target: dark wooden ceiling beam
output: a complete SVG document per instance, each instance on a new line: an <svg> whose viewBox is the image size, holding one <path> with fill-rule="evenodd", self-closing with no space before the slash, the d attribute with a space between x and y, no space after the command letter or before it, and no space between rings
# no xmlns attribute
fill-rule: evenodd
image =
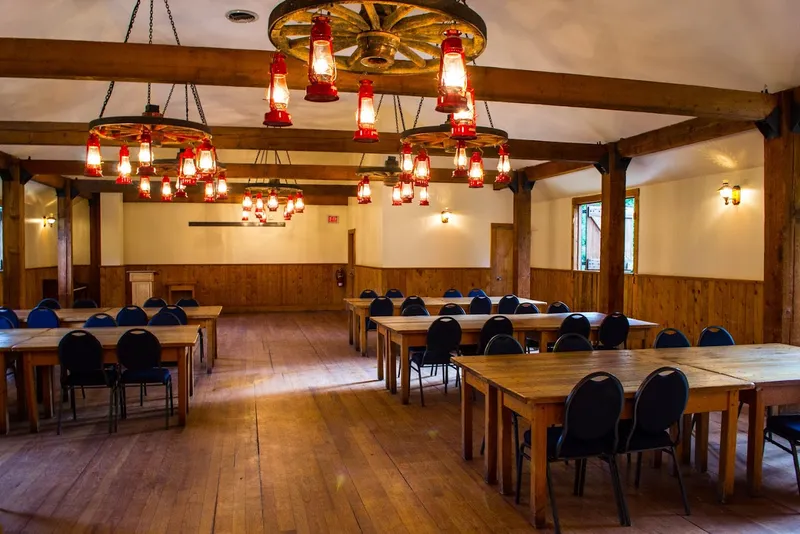
<svg viewBox="0 0 800 534"><path fill-rule="evenodd" d="M168 83L264 88L273 52L146 44L10 38L0 38L0 70L4 77ZM754 92L655 82L533 71L473 66L468 69L479 100L643 112L736 120L759 120L765 118L776 106L775 96ZM374 76L377 93L432 97L436 96L435 77L428 74L409 76ZM304 89L307 84L306 69L303 63L290 58L288 82L291 89ZM360 74L340 71L336 86L343 92L357 92Z"/></svg>
<svg viewBox="0 0 800 534"><path fill-rule="evenodd" d="M259 127L212 127L213 140L217 149L244 150L274 150L351 153L397 154L400 147L400 135L396 133L380 133L380 142L367 144L353 142L353 131L300 129L296 128L279 129ZM86 142L88 127L86 123L0 121L0 145L83 146ZM604 150L601 145L594 144L512 139L508 141L512 158L519 160L538 160L595 161L601 157ZM484 152L486 157L493 158L497 156L496 149L488 147ZM430 155L447 155L442 151L431 150ZM120 144L104 140L103 145Z"/></svg>
<svg viewBox="0 0 800 534"><path fill-rule="evenodd" d="M539 180L550 178L583 170L592 168L594 166L589 164L566 162L560 162L553 161L529 167L523 169L528 180L532 182Z"/></svg>

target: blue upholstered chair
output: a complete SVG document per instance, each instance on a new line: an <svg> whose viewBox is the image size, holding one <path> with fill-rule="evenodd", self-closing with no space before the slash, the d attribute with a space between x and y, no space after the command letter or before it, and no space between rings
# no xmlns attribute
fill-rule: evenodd
<svg viewBox="0 0 800 534"><path fill-rule="evenodd" d="M40 301L36 306L37 308L41 307L48 308L54 310L61 309L61 305L56 299L50 298L45 298Z"/></svg>
<svg viewBox="0 0 800 534"><path fill-rule="evenodd" d="M545 312L549 314L556 313L568 313L572 310L564 303L560 301L557 301L550 304Z"/></svg>
<svg viewBox="0 0 800 534"><path fill-rule="evenodd" d="M665 328L658 333L654 341L654 348L658 349L671 348L687 348L691 346L691 344L687 337L679 330L674 328Z"/></svg>
<svg viewBox="0 0 800 534"><path fill-rule="evenodd" d="M142 308L161 308L167 306L167 302L161 298L151 297L146 300Z"/></svg>
<svg viewBox="0 0 800 534"><path fill-rule="evenodd" d="M553 347L553 352L569 352L590 351L594 350L593 346L589 340L580 334L574 333L569 333L563 335L558 338Z"/></svg>
<svg viewBox="0 0 800 534"><path fill-rule="evenodd" d="M445 298L459 298L463 296L461 292L457 289L453 288L449 288L451 289L446 290L443 296Z"/></svg>
<svg viewBox="0 0 800 534"><path fill-rule="evenodd" d="M469 299L477 296L487 296L487 295L482 289L478 288L474 288L469 291L468 295Z"/></svg>
<svg viewBox="0 0 800 534"><path fill-rule="evenodd" d="M424 300L418 296L409 296L402 302L400 310L402 315L403 310L410 306L415 305L420 306L424 308L425 306Z"/></svg>
<svg viewBox="0 0 800 534"><path fill-rule="evenodd" d="M192 307L199 307L200 305L196 299L192 298L182 298L175 304L178 306L183 308Z"/></svg>
<svg viewBox="0 0 800 534"><path fill-rule="evenodd" d="M429 316L430 314L425 307L415 304L407 306L402 310L401 315L404 316Z"/></svg>
<svg viewBox="0 0 800 534"><path fill-rule="evenodd" d="M398 289L388 289L385 295L388 298L403 298L404 296L402 292Z"/></svg>
<svg viewBox="0 0 800 534"><path fill-rule="evenodd" d="M598 340L599 342L598 349L605 350L613 350L626 343L630 328L629 320L625 315L619 312L615 312L606 316L601 323L598 330Z"/></svg>
<svg viewBox="0 0 800 534"><path fill-rule="evenodd" d="M148 322L148 317L146 312L141 308L137 306L128 306L121 309L117 314L116 319L118 326L133 327L142 326L146 326Z"/></svg>
<svg viewBox="0 0 800 534"><path fill-rule="evenodd" d="M735 345L734 339L726 329L720 326L709 326L702 331L699 337L697 347L719 346L728 346Z"/></svg>
<svg viewBox="0 0 800 534"><path fill-rule="evenodd" d="M20 322L18 317L16 313L12 309L5 307L0 307L0 317L3 317L10 321L14 328L20 328Z"/></svg>
<svg viewBox="0 0 800 534"><path fill-rule="evenodd" d="M113 317L105 313L97 313L88 318L82 327L87 328L110 327L116 327L117 323Z"/></svg>
<svg viewBox="0 0 800 534"><path fill-rule="evenodd" d="M422 368L426 367L442 365L444 369L443 375L444 377L445 393L447 393L448 379L448 369L453 366L450 359L452 354L457 353L462 334L460 324L453 317L445 316L437 319L432 323L427 332L426 345L424 351L412 351L410 355L410 368L418 373L421 401L421 405L425 407L424 394L421 377ZM455 378L458 384L458 373Z"/></svg>
<svg viewBox="0 0 800 534"><path fill-rule="evenodd" d="M488 296L482 295L478 295L474 297L470 303L468 313L473 315L478 314L491 314L492 309L492 305L491 300Z"/></svg>
<svg viewBox="0 0 800 534"><path fill-rule="evenodd" d="M97 304L94 300L90 299L80 299L73 302L72 308L79 309L85 309L98 308Z"/></svg>
<svg viewBox="0 0 800 534"><path fill-rule="evenodd" d="M43 307L41 308L36 308L30 311L27 320L27 324L28 328L57 328L61 325L57 313L52 309Z"/></svg>
<svg viewBox="0 0 800 534"><path fill-rule="evenodd" d="M153 316L149 321L147 326L181 326L180 319L174 314L168 311L162 311Z"/></svg>
<svg viewBox="0 0 800 534"><path fill-rule="evenodd" d="M366 299L368 298L373 299L377 298L379 295L374 290L370 289L364 289L360 294L359 298Z"/></svg>
<svg viewBox="0 0 800 534"><path fill-rule="evenodd" d="M519 299L514 295L504 295L500 300L498 304L497 313L502 314L510 315L515 313L517 308L519 305Z"/></svg>
<svg viewBox="0 0 800 534"><path fill-rule="evenodd" d="M139 386L141 392L144 385L163 385L165 389L165 420L166 428L169 428L169 418L173 410L173 396L171 375L168 369L162 367L161 356L162 349L159 340L153 333L143 329L132 329L122 335L117 344L117 358L123 370L119 381L121 389L123 419L127 416L126 387L132 385ZM144 403L140 394L140 406Z"/></svg>
<svg viewBox="0 0 800 534"><path fill-rule="evenodd" d="M466 313L462 307L457 304L453 303L448 303L441 307L438 315L465 315Z"/></svg>

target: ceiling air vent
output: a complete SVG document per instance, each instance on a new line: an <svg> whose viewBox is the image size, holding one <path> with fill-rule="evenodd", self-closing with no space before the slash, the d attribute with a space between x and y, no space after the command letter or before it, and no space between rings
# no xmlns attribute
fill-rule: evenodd
<svg viewBox="0 0 800 534"><path fill-rule="evenodd" d="M252 11L237 9L226 12L226 18L233 23L242 24L255 22L258 18L257 14Z"/></svg>

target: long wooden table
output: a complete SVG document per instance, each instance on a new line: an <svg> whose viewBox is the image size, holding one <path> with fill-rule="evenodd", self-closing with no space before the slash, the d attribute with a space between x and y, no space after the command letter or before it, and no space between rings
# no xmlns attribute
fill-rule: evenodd
<svg viewBox="0 0 800 534"><path fill-rule="evenodd" d="M500 492L512 492L512 411L531 422L531 494L530 505L534 526L543 527L546 522L546 435L548 427L563 423L564 402L576 383L591 372L606 371L615 375L622 383L627 401L623 413L624 418L632 417L632 397L646 376L656 369L673 363L636 351L597 351L599 352L553 353L527 355L458 357L453 360L462 370L462 453L466 460L472 459L472 389L476 389L486 394L484 467L486 482L497 482L499 464ZM733 493L737 418L739 391L753 388L752 382L690 366L681 366L690 384L687 412L693 413L722 412L722 421L718 494L723 503Z"/></svg>
<svg viewBox="0 0 800 534"><path fill-rule="evenodd" d="M65 308L53 310L57 315L62 326L81 326L92 316L98 313L107 313L114 316L107 311L112 308L104 307L99 308ZM20 321L21 325L27 324L27 318L32 309L21 309L19 310L14 310Z"/></svg>
<svg viewBox="0 0 800 534"><path fill-rule="evenodd" d="M437 316L425 316L409 317L395 316L371 318L377 325L377 370L378 380L385 380L385 386L394 394L397 390L395 371L397 363L397 355L400 354L402 403L408 405L410 392L410 367L408 357L409 347L426 346L427 331ZM513 326L515 336L524 347L526 334L537 334L540 338L540 346L545 347L547 343L554 341L562 321L570 314L531 314L507 315ZM462 344L478 344L481 327L494 315L460 315L452 317L458 321L462 330ZM658 326L658 324L629 318L630 328L628 339L628 346L644 346L646 335L649 330ZM597 329L606 315L598 312L572 312L584 314L590 322L592 330L592 337L596 339Z"/></svg>
<svg viewBox="0 0 800 534"><path fill-rule="evenodd" d="M24 371L24 385L27 409L31 432L39 432L39 413L34 378L34 368L39 367L42 375L43 400L45 417L53 417L53 367L59 364L58 353L58 345L63 336L74 329L68 328L48 329L39 334L14 344L11 350L21 354ZM189 392L192 373L192 359L186 355L197 341L198 329L194 326L172 326L144 327L156 335L162 347L162 361L178 361L178 416L180 425L185 425L188 409ZM116 346L119 338L131 328L127 327L87 328L98 339L103 347L104 359L105 363L116 363Z"/></svg>
<svg viewBox="0 0 800 534"><path fill-rule="evenodd" d="M10 429L7 398L8 393L5 372L8 363L18 359L19 353L11 350L15 345L23 341L42 334L49 329L29 329L24 329L0 330L0 362L2 365L3 376L0 380L0 435L6 435ZM17 407L20 412L24 413L25 401L24 388L20 387L18 382L17 390ZM17 380L21 382L24 375L24 370L22 365L18 365L16 373Z"/></svg>
<svg viewBox="0 0 800 534"><path fill-rule="evenodd" d="M367 353L367 331L366 324L369 317L369 307L374 299L368 298L345 298L345 306L348 313L349 343L365 357ZM426 308L431 315L438 315L440 309L447 304L453 303L459 305L467 311L473 297L458 297L450 298L421 296ZM402 303L406 298L391 299L394 306L394 314L399 316ZM520 303L526 302L533 303L538 307L545 306L547 302L531 299L519 298ZM498 304L502 296L489 297L492 303L492 313L497 313Z"/></svg>
<svg viewBox="0 0 800 534"><path fill-rule="evenodd" d="M763 344L720 347L696 347L685 349L665 349L642 351L665 360L723 374L754 383L756 388L740 392L740 399L749 405L748 449L747 454L747 479L749 492L754 496L761 495L762 482L765 412L766 407L800 403L800 348L782 344ZM695 431L695 464L698 470L704 471L707 463L708 423L707 414L700 414Z"/></svg>

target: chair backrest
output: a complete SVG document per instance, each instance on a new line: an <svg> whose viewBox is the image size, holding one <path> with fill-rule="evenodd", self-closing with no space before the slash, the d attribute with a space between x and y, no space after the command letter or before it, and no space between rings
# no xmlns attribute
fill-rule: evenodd
<svg viewBox="0 0 800 534"><path fill-rule="evenodd" d="M422 306L415 304L411 305L402 310L401 315L404 316L428 316L430 315L426 308Z"/></svg>
<svg viewBox="0 0 800 534"><path fill-rule="evenodd" d="M164 299L160 298L152 297L146 300L142 308L159 308L164 307L168 304Z"/></svg>
<svg viewBox="0 0 800 534"><path fill-rule="evenodd" d="M491 339L500 334L505 334L513 337L514 330L512 322L507 317L500 315L490 317L481 328L479 339L478 354L482 354Z"/></svg>
<svg viewBox="0 0 800 534"><path fill-rule="evenodd" d="M683 372L675 367L666 366L655 370L647 376L639 387L634 398L634 405L633 422L630 432L627 436L621 436L625 441L625 447L629 448L631 438L635 432L641 432L652 435L662 433L681 420L688 402L689 388L688 380ZM679 434L672 443L676 444L680 439ZM679 432L681 425L677 425Z"/></svg>
<svg viewBox="0 0 800 534"><path fill-rule="evenodd" d="M626 342L630 328L629 320L625 315L619 312L615 312L606 316L600 324L598 332L598 340L603 347L616 347Z"/></svg>
<svg viewBox="0 0 800 534"><path fill-rule="evenodd" d="M619 380L612 374L601 371L592 373L583 378L572 390L565 402L563 428L556 447L556 455L560 457L579 456L583 457L616 452L618 437L618 425L624 404L624 390Z"/></svg>
<svg viewBox="0 0 800 534"><path fill-rule="evenodd" d="M54 310L46 307L42 307L40 308L36 308L30 311L27 320L27 324L29 328L58 328L60 324L58 316Z"/></svg>
<svg viewBox="0 0 800 534"><path fill-rule="evenodd" d="M90 299L79 299L73 303L72 307L76 309L85 309L98 308L97 304L94 300Z"/></svg>
<svg viewBox="0 0 800 534"><path fill-rule="evenodd" d="M182 298L177 301L176 305L183 308L192 307L199 307L200 305L196 299L192 298Z"/></svg>
<svg viewBox="0 0 800 534"><path fill-rule="evenodd" d="M371 289L364 289L360 294L360 298L364 299L369 298L375 299L379 296L376 291L375 291Z"/></svg>
<svg viewBox="0 0 800 534"><path fill-rule="evenodd" d="M515 354L524 354L525 351L521 344L514 338L510 335L504 334L498 334L490 339L486 345L484 351L484 355Z"/></svg>
<svg viewBox="0 0 800 534"><path fill-rule="evenodd" d="M392 316L394 313L394 305L392 301L386 297L377 297L370 303L369 310L369 315L374 317L383 316Z"/></svg>
<svg viewBox="0 0 800 534"><path fill-rule="evenodd" d="M443 316L446 315L465 315L466 313L463 308L459 305L454 303L448 303L441 307L439 314Z"/></svg>
<svg viewBox="0 0 800 534"><path fill-rule="evenodd" d="M176 316L179 320L181 325L188 325L188 317L185 311L181 307L174 305L169 305L162 308L159 313L167 312L171 313Z"/></svg>
<svg viewBox="0 0 800 534"><path fill-rule="evenodd" d="M36 306L36 308L44 307L49 309L56 310L61 309L61 305L56 299L50 298L43 298Z"/></svg>
<svg viewBox="0 0 800 534"><path fill-rule="evenodd" d="M116 327L117 323L113 317L105 313L98 313L93 315L87 319L83 326L85 328L108 327Z"/></svg>
<svg viewBox="0 0 800 534"><path fill-rule="evenodd" d="M425 363L445 362L449 361L449 353L458 349L461 340L462 332L459 322L452 317L444 316L437 319L432 323L427 332L426 342Z"/></svg>
<svg viewBox="0 0 800 534"><path fill-rule="evenodd" d="M536 314L540 313L539 308L534 304L530 302L524 302L519 304L513 314Z"/></svg>
<svg viewBox="0 0 800 534"><path fill-rule="evenodd" d="M557 301L550 304L547 309L545 313L568 313L572 310L564 303L560 301Z"/></svg>
<svg viewBox="0 0 800 534"><path fill-rule="evenodd" d="M386 297L391 298L403 298L404 296L402 292L398 289L388 289L385 295Z"/></svg>
<svg viewBox="0 0 800 534"><path fill-rule="evenodd" d="M468 296L470 298L478 296L487 296L487 294L482 289L478 288L474 288L469 291Z"/></svg>
<svg viewBox="0 0 800 534"><path fill-rule="evenodd" d="M413 305L417 305L425 307L425 303L424 303L423 299L418 296L409 296L402 302L401 307L401 312L409 306Z"/></svg>
<svg viewBox="0 0 800 534"><path fill-rule="evenodd" d="M566 334L571 333L579 334L587 338L590 336L591 330L591 325L589 320L583 315L578 313L574 313L563 319L558 332L559 337Z"/></svg>
<svg viewBox="0 0 800 534"><path fill-rule="evenodd" d="M516 310L519 305L519 299L514 295L504 295L500 300L498 304L498 308L497 313L502 314L514 314Z"/></svg>
<svg viewBox="0 0 800 534"><path fill-rule="evenodd" d="M144 329L138 328L134 328L124 333L117 342L117 357L120 364L127 369L136 371L155 368L161 366L161 346L159 341L155 334Z"/></svg>
<svg viewBox="0 0 800 534"><path fill-rule="evenodd" d="M20 328L20 322L18 317L15 312L11 309L6 307L0 307L0 316L5 318L11 322L14 328Z"/></svg>
<svg viewBox="0 0 800 534"><path fill-rule="evenodd" d="M735 341L729 332L724 327L718 326L707 326L701 333L698 340L698 347L711 346L726 346L735 345Z"/></svg>
<svg viewBox="0 0 800 534"><path fill-rule="evenodd" d="M69 373L84 373L97 371L103 369L103 351L102 346L98 339L90 333L84 330L74 330L63 336L58 345L58 355L60 365Z"/></svg>
<svg viewBox="0 0 800 534"><path fill-rule="evenodd" d="M594 348L589 340L584 336L574 333L568 333L559 337L555 343L553 349L554 352L567 352L590 351L594 350Z"/></svg>
<svg viewBox="0 0 800 534"><path fill-rule="evenodd" d="M174 314L168 311L161 311L152 317L149 321L147 325L150 326L180 326L181 324L180 319Z"/></svg>
<svg viewBox="0 0 800 534"><path fill-rule="evenodd" d="M462 293L457 289L453 288L449 288L451 289L446 290L443 296L445 298L458 298L463 297Z"/></svg>
<svg viewBox="0 0 800 534"><path fill-rule="evenodd" d="M491 301L488 296L483 295L479 295L472 298L469 307L469 314L491 314L492 309L492 305Z"/></svg>
<svg viewBox="0 0 800 534"><path fill-rule="evenodd" d="M687 337L679 330L674 328L665 328L658 333L654 342L654 348L658 349L667 348L687 348L691 346L691 344Z"/></svg>
<svg viewBox="0 0 800 534"><path fill-rule="evenodd" d="M118 326L132 327L139 326L146 326L148 322L148 317L146 312L141 308L137 306L128 306L121 309L117 314L116 319Z"/></svg>
<svg viewBox="0 0 800 534"><path fill-rule="evenodd" d="M11 321L6 317L0 317L0 330L5 329L13 329L15 328Z"/></svg>

